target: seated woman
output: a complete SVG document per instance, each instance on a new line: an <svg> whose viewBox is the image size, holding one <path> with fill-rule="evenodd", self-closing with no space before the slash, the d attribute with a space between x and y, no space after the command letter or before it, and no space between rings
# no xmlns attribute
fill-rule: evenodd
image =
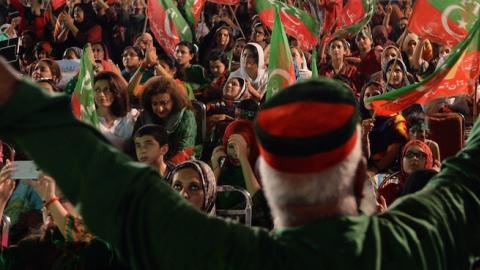
<svg viewBox="0 0 480 270"><path fill-rule="evenodd" d="M253 211L254 215L252 219L254 225L271 229L272 223L269 210L261 188L259 179L255 173L255 167L259 152L254 134L252 121L246 120L235 120L227 126L223 138L223 145L216 147L213 151L211 158L211 162L218 185L229 185L244 188L250 193L253 201ZM227 193L217 196L217 207L220 209L234 209L243 205L243 198L238 194Z"/></svg>
<svg viewBox="0 0 480 270"><path fill-rule="evenodd" d="M131 138L135 121L139 114L139 112L135 109L131 109L127 89L127 84L125 80L115 73L105 71L96 75L94 79L94 99L99 121L99 131L113 144L120 149L124 149L126 141Z"/></svg>
<svg viewBox="0 0 480 270"><path fill-rule="evenodd" d="M51 80L57 84L59 83L62 77L59 65L53 60L51 59L42 59L37 62L34 67L32 71L31 77L36 81L43 80Z"/></svg>
<svg viewBox="0 0 480 270"><path fill-rule="evenodd" d="M235 105L246 99L250 97L249 93L246 88L246 84L244 79L239 77L230 77L225 85L223 89L223 94L222 99L214 102L207 103L207 117L212 115L223 114L227 115L233 118L235 117Z"/></svg>
<svg viewBox="0 0 480 270"><path fill-rule="evenodd" d="M211 82L205 86L202 90L197 92L196 98L200 100L205 103L211 102L211 101L219 99L222 97L222 91L229 76L228 65L228 59L226 54L220 51L216 50L212 50L209 54L207 59L208 63L209 71Z"/></svg>
<svg viewBox="0 0 480 270"><path fill-rule="evenodd" d="M215 175L209 165L202 161L198 160L188 160L177 165L167 176L167 181L171 184L172 188L179 192L179 194L191 203L196 208L210 215L215 215L216 185Z"/></svg>
<svg viewBox="0 0 480 270"><path fill-rule="evenodd" d="M432 152L433 156L433 165L434 163L433 169L439 171L440 169L441 163L440 150L438 145L435 141L428 139L429 131L428 124L425 118L425 114L413 114L408 118L409 136L409 140L419 140L423 142L429 146Z"/></svg>
<svg viewBox="0 0 480 270"><path fill-rule="evenodd" d="M165 127L169 136L169 151L166 156L170 161L176 164L190 158L193 154L197 131L196 119L189 101L180 87L173 79L165 77L153 77L146 82L144 86L144 92L142 100L143 111L135 123L134 132L144 125L149 124L157 124Z"/></svg>
<svg viewBox="0 0 480 270"><path fill-rule="evenodd" d="M101 42L96 42L91 45L93 53L95 64L93 65L98 65L99 63L102 67L101 66L102 71L109 71L114 72L116 69L115 65L111 59L110 60L108 50L105 44Z"/></svg>
<svg viewBox="0 0 480 270"><path fill-rule="evenodd" d="M386 83L386 88L388 92L410 85L412 82L409 81L407 68L402 60L397 58L395 58L388 61L382 68L383 75L383 79ZM423 113L423 108L418 104L414 104L401 112L406 117L413 113Z"/></svg>
<svg viewBox="0 0 480 270"><path fill-rule="evenodd" d="M264 52L262 48L259 44L255 43L248 43L245 47L242 53L240 63L240 68L234 72L230 74L230 77L239 77L245 79L247 85L247 89L250 94L255 101L260 101L265 93L268 79L268 71L265 65Z"/></svg>
<svg viewBox="0 0 480 270"><path fill-rule="evenodd" d="M383 181L379 184L378 193L381 196L386 200L387 205L389 205L402 194L406 179L415 171L421 169L431 169L433 166L433 159L431 150L426 144L418 140L410 140L403 148L401 158L401 165L400 172L383 177Z"/></svg>
<svg viewBox="0 0 480 270"><path fill-rule="evenodd" d="M362 126L363 128L362 137L365 155L369 161L369 165L368 169L372 175L397 167L396 162L402 146L408 139L406 120L401 114L396 114L389 116L378 116L374 117L371 105L367 101L368 98L384 93L384 85L382 82L370 81L364 87L361 93L360 105L360 109L362 116Z"/></svg>
<svg viewBox="0 0 480 270"><path fill-rule="evenodd" d="M183 81L187 83L191 84L192 89L195 91L204 85L209 82L207 74L204 67L200 65L196 64L198 48L193 43L186 41L180 41L176 46L175 53L175 57L179 65L179 70L177 70L178 77Z"/></svg>

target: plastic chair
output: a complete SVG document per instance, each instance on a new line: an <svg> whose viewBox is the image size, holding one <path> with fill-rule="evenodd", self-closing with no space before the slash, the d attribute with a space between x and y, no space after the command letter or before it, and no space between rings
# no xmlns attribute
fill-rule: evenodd
<svg viewBox="0 0 480 270"><path fill-rule="evenodd" d="M438 143L440 149L441 159L444 160L444 159L454 155L463 148L465 140L465 120L463 115L458 113L436 113L427 115L427 119L430 131L430 135L429 138Z"/></svg>
<svg viewBox="0 0 480 270"><path fill-rule="evenodd" d="M245 225L251 227L252 225L252 208L253 202L250 193L246 190L242 188L228 185L217 186L216 193L229 192L238 192L242 194L245 200L245 209L216 209L216 215L220 217L226 218L230 218L238 220L238 218L244 216L244 221Z"/></svg>

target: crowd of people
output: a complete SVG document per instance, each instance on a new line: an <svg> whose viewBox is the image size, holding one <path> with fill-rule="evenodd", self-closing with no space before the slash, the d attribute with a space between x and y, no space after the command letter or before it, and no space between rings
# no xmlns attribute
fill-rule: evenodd
<svg viewBox="0 0 480 270"><path fill-rule="evenodd" d="M265 100L267 88L271 30L261 22L249 0L234 6L206 3L199 23L194 28L194 42L179 41L172 56L164 51L149 28L145 0L69 0L57 8L50 2L9 0L0 4L0 37L19 40L16 60L9 63L20 73L36 83L18 79L7 67L1 67L12 76L10 88L6 76L0 87L16 89L18 93L0 94L0 105L6 105L9 98L29 105L25 112L10 115L0 108L0 115L7 120L0 127L2 146L0 180L0 214L10 219L9 244L3 247L1 264L6 269L159 269L191 269L199 257L223 254L222 260L207 260L197 266L201 269L230 269L220 262L238 263L231 269L284 268L298 262L297 268L306 269L314 265L348 267L353 265L334 256L315 263L311 262L315 252L328 252L328 244L339 248L342 241L356 241L368 234L363 247L348 244L347 254L358 248L358 262L367 267L388 267L389 259L398 264L396 270L421 260L424 269L451 269L451 260L437 261L437 257L421 253L444 243L437 239L410 253L398 246L402 238L394 233L406 233L404 241L423 241L429 226L411 221L418 217L439 226L436 222L453 222L456 211L476 212L478 201L469 210L457 205L452 214L441 215L454 204L443 197L469 191L446 190L446 195L426 191L416 202L398 199L425 188L432 178L458 180L478 193L478 183L472 184L476 167L466 155L444 166L439 144L429 138L428 113L457 112L468 116L476 102L470 96L442 99L428 106L415 105L390 116L377 116L367 99L420 81L433 73L453 49L416 35L405 29L413 11L411 0L378 1L370 23L353 37L332 37L321 32L317 60L293 37L288 37L297 83L270 101ZM93 64L93 93L98 125L88 127L76 122L61 104L69 104L79 79L79 62L85 53ZM210 217L217 216L217 209L242 210L248 204L240 194L217 192L217 186L234 186L248 191L252 199L252 225L263 229L252 234L235 225L204 219L200 212ZM265 233L315 223L316 219L359 215L365 218L314 227L305 243L295 242L295 232L278 233L278 242ZM35 160L44 171L37 180L12 180L15 169L13 157L17 160ZM174 258L179 258L180 244L211 237L212 243L193 243L199 249L211 245L172 268ZM468 224L441 228L432 237L478 227L477 219L468 215ZM340 11L345 3L339 0L317 2L326 14ZM335 225L347 228L337 244L329 234ZM466 267L470 250L461 250L454 257ZM374 263L365 257L378 258L383 243L392 251ZM368 223L377 216L392 224L380 228ZM437 254L440 258L458 243L452 240ZM319 81L312 81L312 63L317 63ZM465 151L478 152L477 137ZM296 254L305 250L300 245L313 246L314 253ZM404 222L403 231L396 231L394 219ZM258 256L272 256L272 264L263 263ZM403 201L389 215L389 209L396 200ZM382 229L385 238L380 246L372 238L382 236ZM31 88L39 93L27 95L22 92ZM174 1L181 12L185 1ZM67 64L74 67L75 73L65 69ZM51 157L42 156L41 151L50 153ZM163 254L155 260L155 252ZM354 224L366 227L353 229ZM282 241L291 245L283 248ZM395 211L407 214L397 216Z"/></svg>

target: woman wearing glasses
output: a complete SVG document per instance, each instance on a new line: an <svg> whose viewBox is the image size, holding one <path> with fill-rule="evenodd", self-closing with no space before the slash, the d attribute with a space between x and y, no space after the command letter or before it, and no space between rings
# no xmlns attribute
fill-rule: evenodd
<svg viewBox="0 0 480 270"><path fill-rule="evenodd" d="M139 113L136 109L131 109L127 89L127 82L121 77L115 73L111 72L99 72L94 79L94 99L99 122L98 129L99 127L100 132L116 146L121 149L123 149L126 141L131 137L135 121Z"/></svg>
<svg viewBox="0 0 480 270"><path fill-rule="evenodd" d="M380 186L378 190L379 195L384 197L388 206L401 195L407 178L414 172L421 169L433 169L433 156L429 146L420 140L410 140L403 148L401 159L401 168L399 173L394 176L386 177Z"/></svg>

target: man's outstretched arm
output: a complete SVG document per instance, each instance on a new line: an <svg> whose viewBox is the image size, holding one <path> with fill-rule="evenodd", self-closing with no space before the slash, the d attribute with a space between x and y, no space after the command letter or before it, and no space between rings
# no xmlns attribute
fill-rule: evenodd
<svg viewBox="0 0 480 270"><path fill-rule="evenodd" d="M264 230L255 232L243 227L205 216L192 207L161 180L158 174L147 166L132 161L125 155L109 144L97 130L76 120L71 113L69 98L62 95L52 95L43 91L33 83L26 80L20 80L0 64L4 73L0 75L0 136L7 139L26 152L44 170L56 179L61 189L71 201L81 205L81 212L89 228L96 234L115 245L124 257L134 269L226 269L268 269L272 262L262 262L259 257L273 257L282 256L275 244ZM205 260L213 255L215 259ZM272 260L281 264L281 260Z"/></svg>

